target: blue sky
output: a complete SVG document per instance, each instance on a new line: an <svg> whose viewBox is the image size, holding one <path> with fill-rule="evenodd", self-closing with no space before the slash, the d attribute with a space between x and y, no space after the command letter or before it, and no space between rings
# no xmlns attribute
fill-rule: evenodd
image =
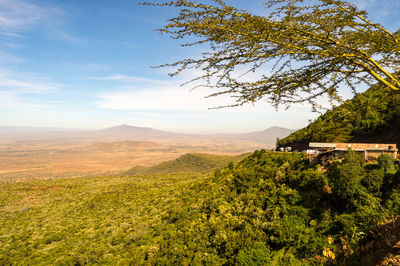
<svg viewBox="0 0 400 266"><path fill-rule="evenodd" d="M168 69L153 69L149 66L172 62L178 59L197 55L200 48L183 48L178 45L182 42L160 35L154 30L161 27L166 19L173 16L176 11L172 9L139 6L137 0L83 0L0 0L0 125L56 127L86 129L97 129L122 124L151 127L165 130L198 133L243 132L262 130L271 126L298 128L305 126L309 120L317 117L308 106L298 106L276 112L274 108L263 103L236 108L212 110L207 109L231 102L228 98L203 98L210 92L203 90L190 91L190 86L183 87L179 85L197 74L189 73L174 78L168 77ZM368 11L370 17L393 31L400 25L400 0L352 0L356 5ZM248 10L263 14L262 1L232 0L228 2Z"/></svg>

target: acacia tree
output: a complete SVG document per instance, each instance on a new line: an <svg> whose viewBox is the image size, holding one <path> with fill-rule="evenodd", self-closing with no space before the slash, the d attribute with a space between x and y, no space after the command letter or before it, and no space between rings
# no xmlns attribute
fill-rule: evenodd
<svg viewBox="0 0 400 266"><path fill-rule="evenodd" d="M183 70L198 69L203 71L201 75L190 81L200 81L202 86L216 89L212 96L228 94L236 98L234 106L265 99L277 107L281 105L288 106L294 103L308 102L316 107L320 96L328 96L330 100L340 101L341 97L337 90L341 86L346 86L355 93L361 84L369 85L378 82L393 90L400 90L400 80L398 75L400 59L400 32L392 33L379 24L369 21L366 12L345 1L335 0L270 0L265 2L266 16L256 15L228 5L221 0L186 1L179 0L160 3L145 3L145 5L179 7L179 14L174 18L169 19L167 24L159 30L175 39L185 39L192 40L182 46L202 45L208 44L211 49L201 54L200 58L190 58L161 66L173 66L175 71L169 75L179 75ZM253 71L264 70L269 67L260 77L249 81L238 74L238 69L246 68L245 74Z"/></svg>

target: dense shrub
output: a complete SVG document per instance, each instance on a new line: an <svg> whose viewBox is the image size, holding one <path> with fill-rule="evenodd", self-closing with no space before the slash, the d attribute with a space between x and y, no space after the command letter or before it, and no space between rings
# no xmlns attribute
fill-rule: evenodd
<svg viewBox="0 0 400 266"><path fill-rule="evenodd" d="M400 175L393 160L381 156L378 164L368 165L355 153L350 151L342 162L335 162L324 172L309 164L302 153L276 153L260 150L238 162L233 162L211 175L199 174L157 174L145 176L43 181L10 184L0 189L0 264L104 264L205 265L289 265L343 263L350 258L357 263L354 251L368 238L368 234L381 221L400 212ZM56 190L50 187L63 187Z"/></svg>
<svg viewBox="0 0 400 266"><path fill-rule="evenodd" d="M389 215L389 204L391 212L399 211L395 202L398 196L395 186L387 196L390 200L386 207L381 205L385 180L392 182L394 178L388 179L389 172L384 170L393 168L386 158L381 159L378 166L365 165L363 158L350 150L343 161L333 163L325 174L310 165L302 153L273 153L261 150L237 163L232 163L226 168L216 172L210 183L212 189L203 201L203 206L198 211L198 216L190 222L196 226L185 227L184 231L192 231L196 228L202 228L193 240L196 251L205 254L214 254L215 263L227 264L257 265L270 264L283 265L340 261L352 254L351 250L356 248L363 240L368 232ZM343 246L347 246L347 252L343 251ZM184 245L187 251L190 246Z"/></svg>

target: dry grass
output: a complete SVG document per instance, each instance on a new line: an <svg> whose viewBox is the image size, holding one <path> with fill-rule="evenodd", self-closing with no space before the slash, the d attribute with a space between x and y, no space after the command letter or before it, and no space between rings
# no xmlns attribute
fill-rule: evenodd
<svg viewBox="0 0 400 266"><path fill-rule="evenodd" d="M258 148L266 148L259 144L244 141L228 142L225 143L217 140L159 140L157 142L147 141L123 141L119 142L75 144L38 143L6 143L0 144L0 181L19 181L33 179L41 179L75 177L118 174L135 166L151 166L166 161L175 159L186 153L201 152L219 154L235 155L251 151Z"/></svg>

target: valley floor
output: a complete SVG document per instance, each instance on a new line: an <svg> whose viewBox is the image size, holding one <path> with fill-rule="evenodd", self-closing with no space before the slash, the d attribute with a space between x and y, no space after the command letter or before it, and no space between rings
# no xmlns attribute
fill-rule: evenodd
<svg viewBox="0 0 400 266"><path fill-rule="evenodd" d="M254 150L258 148L269 148L273 146L244 141L220 141L209 139L172 140L140 141L130 141L87 143L22 142L0 143L0 181L17 181L39 179L79 177L90 177L103 175L116 175L135 166L150 166L175 159L186 153L195 152L236 155Z"/></svg>

